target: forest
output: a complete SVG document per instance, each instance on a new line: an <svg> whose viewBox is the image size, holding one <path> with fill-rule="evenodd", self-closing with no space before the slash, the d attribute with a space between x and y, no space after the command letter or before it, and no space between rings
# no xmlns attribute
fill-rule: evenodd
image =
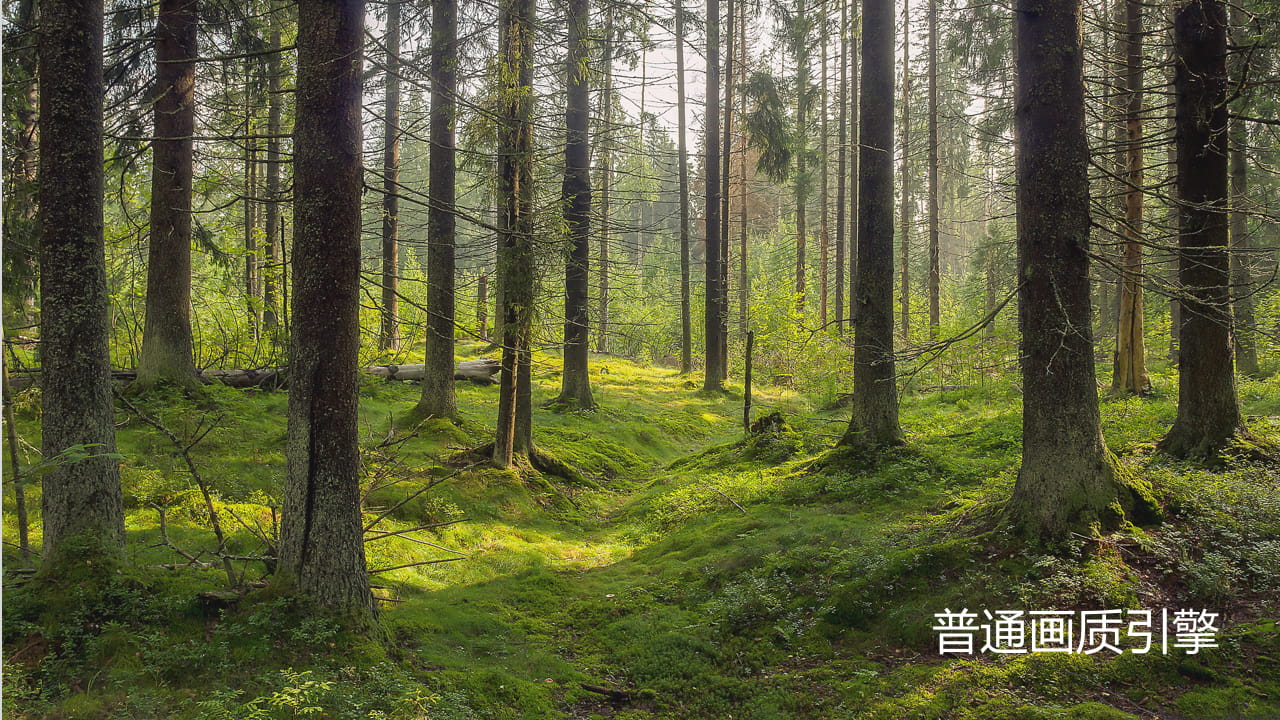
<svg viewBox="0 0 1280 720"><path fill-rule="evenodd" d="M667 720L1140 720L1280 717L1280 3L1274 0L499 0L5 0L3 7L3 703L4 719Z"/></svg>

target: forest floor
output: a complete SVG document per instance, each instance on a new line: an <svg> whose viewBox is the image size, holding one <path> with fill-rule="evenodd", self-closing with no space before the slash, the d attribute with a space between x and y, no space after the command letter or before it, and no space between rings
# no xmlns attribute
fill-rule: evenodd
<svg viewBox="0 0 1280 720"><path fill-rule="evenodd" d="M741 387L707 396L696 379L614 358L592 358L598 410L562 414L540 405L533 422L538 447L577 467L601 487L590 487L532 473L464 466L459 451L490 441L497 388L458 383L461 426L430 422L413 432L402 420L420 392L415 385L367 379L361 386L366 483L403 481L369 494L369 508L392 508L430 480L446 478L431 491L399 505L377 527L388 531L462 520L413 535L466 555L460 560L376 573L384 637L356 640L334 622L263 590L232 601L225 611L197 595L228 585L222 567L155 569L184 560L162 541L159 507L169 541L191 555L215 547L203 502L174 446L160 433L125 412L119 413L131 569L93 587L67 581L53 595L28 591L21 574L6 572L4 718L896 718L999 719L1280 717L1280 470L1231 459L1219 468L1173 463L1152 452L1174 414L1176 378L1161 371L1151 398L1107 400L1102 405L1108 445L1152 484L1168 515L1163 525L1083 537L1058 548L1035 547L1008 533L999 518L1018 465L1020 419L1016 387L996 378L977 388L906 395L901 410L907 445L872 458L831 455L848 413L816 407L785 387L757 389L757 413L781 411L787 425L776 432L746 435L741 428ZM230 553L260 553L284 471L285 393L210 388L194 399L161 389L131 401L182 438L193 438L217 423L189 452L216 495ZM1218 648L1194 654L938 655L934 614L946 609L1204 608L1221 614ZM1239 391L1255 432L1280 438L1280 381L1243 381ZM396 536L367 544L371 568L463 556ZM535 403L545 403L559 390L557 357L535 357ZM38 447L38 394L29 390L17 398L18 430ZM5 568L19 567L11 496L4 505ZM265 571L262 561L236 561L235 570L256 581Z"/></svg>

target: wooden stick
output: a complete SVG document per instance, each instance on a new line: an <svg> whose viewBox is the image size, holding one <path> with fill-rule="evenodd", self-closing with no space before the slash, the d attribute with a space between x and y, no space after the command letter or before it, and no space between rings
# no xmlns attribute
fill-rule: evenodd
<svg viewBox="0 0 1280 720"><path fill-rule="evenodd" d="M380 568L369 570L369 574L373 574L378 573L426 565L436 564L457 561L465 559L461 557L455 557L453 558L448 558L415 562L402 565L384 568Z"/></svg>

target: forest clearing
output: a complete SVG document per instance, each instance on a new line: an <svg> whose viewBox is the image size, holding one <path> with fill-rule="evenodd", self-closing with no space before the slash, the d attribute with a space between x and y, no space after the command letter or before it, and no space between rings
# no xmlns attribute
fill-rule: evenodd
<svg viewBox="0 0 1280 720"><path fill-rule="evenodd" d="M1280 717L1280 6L1273 0L1016 0L1011 5L907 0L563 0L295 0L14 0L3 7L3 717L16 719L655 720L1160 720Z"/></svg>

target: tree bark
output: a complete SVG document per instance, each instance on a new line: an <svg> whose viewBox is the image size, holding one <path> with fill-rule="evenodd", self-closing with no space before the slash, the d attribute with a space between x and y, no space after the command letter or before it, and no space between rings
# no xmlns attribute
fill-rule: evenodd
<svg viewBox="0 0 1280 720"><path fill-rule="evenodd" d="M1251 263L1251 244L1248 225L1249 199L1248 136L1244 120L1234 116L1230 121L1230 174L1231 196L1230 235L1230 272L1233 291L1234 331L1237 370L1244 376L1258 376L1260 372L1258 360ZM1241 48L1235 51L1233 72L1238 83L1244 83L1249 69L1246 64L1250 54ZM1240 6L1232 5L1229 12L1232 27L1240 38L1238 44L1244 45L1245 20ZM1242 113L1248 110L1247 98L1240 98L1236 108Z"/></svg>
<svg viewBox="0 0 1280 720"><path fill-rule="evenodd" d="M910 275L909 270L910 248L910 229L912 222L910 162L910 128L911 121L910 100L911 84L910 61L910 0L903 0L904 45L903 52L902 87L901 165L900 231L901 235L898 259L899 265L899 302L901 339L905 342L909 340L910 320Z"/></svg>
<svg viewBox="0 0 1280 720"><path fill-rule="evenodd" d="M279 341L279 319L277 309L277 287L284 275L281 260L283 241L283 226L281 220L281 173L280 142L278 136L281 132L283 103L282 98L281 27L285 10L279 0L273 0L270 21L269 47L271 51L267 59L268 106L265 181L264 254L260 269L262 297L262 324L274 349Z"/></svg>
<svg viewBox="0 0 1280 720"><path fill-rule="evenodd" d="M562 200L569 239L565 286L564 354L561 393L557 401L572 408L589 409L595 406L589 380L588 354L589 338L589 286L591 190L590 181L588 48L586 43L590 10L589 0L570 0L568 11L568 53L566 61L566 117L565 172L562 187Z"/></svg>
<svg viewBox="0 0 1280 720"><path fill-rule="evenodd" d="M1119 320L1112 388L1115 392L1142 394L1150 389L1145 363L1143 267L1143 193L1144 171L1142 115L1144 62L1142 44L1142 6L1140 0L1125 0L1125 66L1123 92L1125 100L1125 147L1124 202L1125 214L1121 229L1124 240L1122 252L1122 273L1119 285Z"/></svg>
<svg viewBox="0 0 1280 720"><path fill-rule="evenodd" d="M154 104L154 129L149 251L146 308L142 348L138 364L138 382L143 388L164 380L188 388L196 386L191 321L191 208L193 161L195 59L197 51L197 9L195 0L161 0L155 38L157 99Z"/></svg>
<svg viewBox="0 0 1280 720"><path fill-rule="evenodd" d="M690 240L690 202L689 197L686 104L684 51L684 0L675 0L677 97L678 133L677 141L678 161L680 257L681 278L680 282L681 302L681 353L680 370L683 375L692 372L692 344Z"/></svg>
<svg viewBox="0 0 1280 720"><path fill-rule="evenodd" d="M123 505L118 460L107 455L116 451L110 381L108 297L105 264L103 213L103 5L101 0L42 0L38 58L42 138L39 149L40 294L42 314L40 352L42 366L49 374L42 387L42 455L49 461L73 446L88 446L89 459L54 466L42 479L43 555L46 571L68 562L82 562L115 556L125 543Z"/></svg>
<svg viewBox="0 0 1280 720"><path fill-rule="evenodd" d="M863 81L860 88L859 137L859 188L857 254L857 277L852 315L854 326L854 389L851 419L840 445L863 449L903 443L898 421L898 404L893 352L893 202L894 196L892 151L894 138L894 13L892 0L864 0L862 58Z"/></svg>
<svg viewBox="0 0 1280 720"><path fill-rule="evenodd" d="M723 390L722 368L724 361L720 339L723 294L721 290L721 206L720 113L720 78L721 74L719 52L720 11L719 0L707 0L706 10L707 36L705 114L704 126L706 190L705 207L705 313L704 320L706 351L703 389L709 391Z"/></svg>
<svg viewBox="0 0 1280 720"><path fill-rule="evenodd" d="M928 234L929 266L928 287L929 337L936 340L940 323L940 281L941 271L940 248L940 231L938 93L938 13L937 0L928 0L928 112Z"/></svg>
<svg viewBox="0 0 1280 720"><path fill-rule="evenodd" d="M828 89L828 31L825 11L823 15L820 71L821 79L820 156L820 255L819 285L820 299L819 305L821 326L825 328L828 320L829 236L828 220L829 212L829 170L828 115L829 104Z"/></svg>
<svg viewBox="0 0 1280 720"><path fill-rule="evenodd" d="M498 197L502 204L499 225L500 261L504 286L502 372L500 382L497 428L492 462L499 467L510 467L516 454L526 454L528 449L527 424L521 416L528 412L528 384L520 375L528 375L527 355L531 333L531 311L534 295L532 192L533 171L533 100L532 39L534 31L535 0L503 0L500 6L500 101Z"/></svg>
<svg viewBox="0 0 1280 720"><path fill-rule="evenodd" d="M796 76L797 98L796 123L796 177L794 185L796 207L795 212L797 241L796 246L796 264L795 289L798 309L803 311L806 306L807 278L806 274L807 252L807 206L808 188L807 184L808 138L807 118L809 77L808 72L808 40L805 0L797 0L796 24L801 35L796 44Z"/></svg>
<svg viewBox="0 0 1280 720"><path fill-rule="evenodd" d="M851 149L849 155L849 196L848 280L849 284L847 321L853 330L857 312L857 293L861 206L861 122L859 73L861 60L859 46L862 17L851 20L849 63L850 80L849 87L849 106L850 122L848 130Z"/></svg>
<svg viewBox="0 0 1280 720"><path fill-rule="evenodd" d="M361 204L361 72L365 6L363 0L301 0L299 7L297 107L294 137L295 183L294 281L285 488L280 537L279 581L286 588L308 596L319 605L348 615L358 623L368 623L375 612L365 561L360 498L360 460L357 434Z"/></svg>
<svg viewBox="0 0 1280 720"><path fill-rule="evenodd" d="M425 363L427 369L415 415L456 420L457 412L452 373L454 365L454 330L456 311L455 282L456 125L457 107L457 0L432 0L431 90L427 246L428 304Z"/></svg>
<svg viewBox="0 0 1280 720"><path fill-rule="evenodd" d="M383 194L381 252L381 301L379 347L384 350L396 350L399 346L398 288L399 284L398 219L400 144L400 69L401 11L400 0L392 0L387 5L385 45L385 71L383 169ZM436 91L439 84L433 80L432 110L436 108ZM440 311L429 301L433 316ZM432 152L438 147L433 136ZM429 211L437 207L432 202ZM448 336L452 341L452 327Z"/></svg>
<svg viewBox="0 0 1280 720"><path fill-rule="evenodd" d="M1225 4L1220 0L1186 0L1177 7L1174 23L1177 166L1177 187L1180 212L1179 275L1182 288L1178 413L1173 425L1157 448L1177 457L1207 457L1219 454L1244 427L1237 399L1231 341L1232 318L1229 293L1228 230L1228 198L1227 21Z"/></svg>
<svg viewBox="0 0 1280 720"><path fill-rule="evenodd" d="M1008 509L1013 523L1028 534L1054 538L1097 522L1113 528L1129 514L1137 521L1154 511L1144 484L1127 477L1103 441L1093 358L1088 252L1090 224L1080 0L1019 0L1016 12L1016 147L1019 298L1023 392L1023 460Z"/></svg>
<svg viewBox="0 0 1280 720"><path fill-rule="evenodd" d="M837 166L836 221L834 313L837 333L843 333L845 320L845 280L846 196L849 143L847 136L848 130L848 71L849 51L848 0L840 0L840 40L837 101L839 105L837 128Z"/></svg>
<svg viewBox="0 0 1280 720"><path fill-rule="evenodd" d="M614 27L613 10L608 10L602 54L604 84L601 93L601 109L602 127L598 133L600 203L599 262L600 269L597 325L598 329L597 350L602 353L608 352L610 285L609 275L611 231L610 222L612 182L612 146L611 142L614 98L613 89Z"/></svg>

